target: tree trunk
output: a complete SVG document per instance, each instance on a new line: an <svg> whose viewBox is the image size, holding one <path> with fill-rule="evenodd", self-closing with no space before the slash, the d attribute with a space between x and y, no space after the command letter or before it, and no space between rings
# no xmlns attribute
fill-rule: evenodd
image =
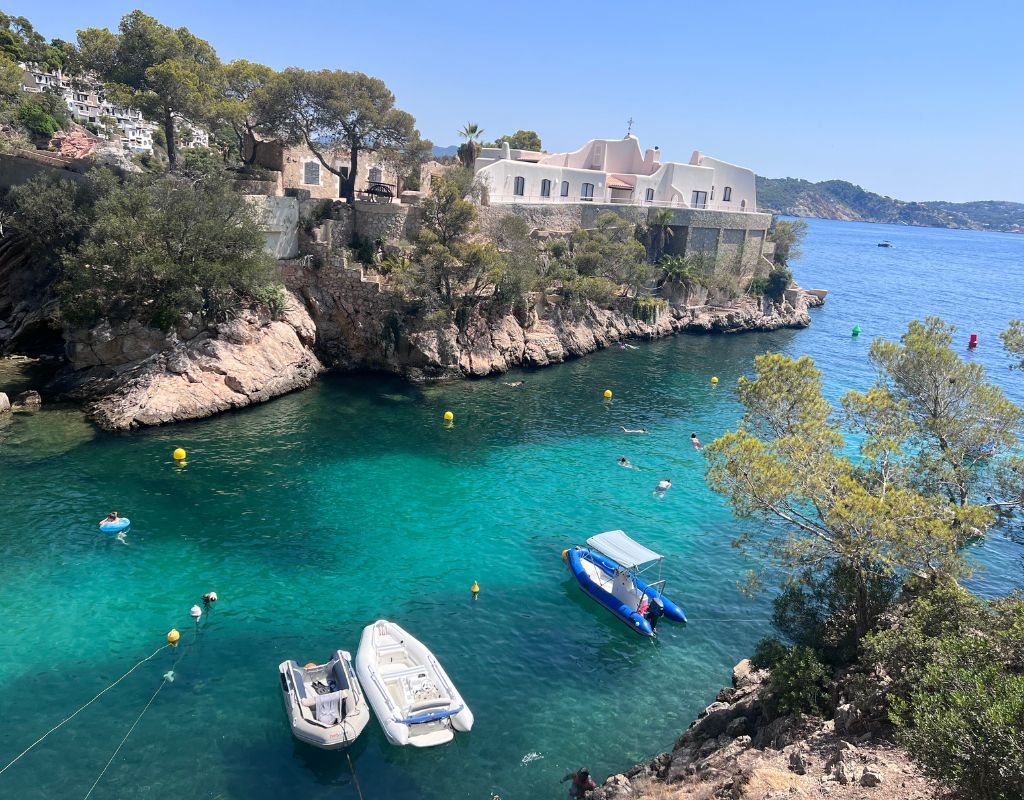
<svg viewBox="0 0 1024 800"><path fill-rule="evenodd" d="M358 156L359 148L350 144L350 168L349 175L344 184L344 195L349 205L354 203L355 186L358 172Z"/></svg>
<svg viewBox="0 0 1024 800"><path fill-rule="evenodd" d="M173 115L171 109L165 107L164 112L164 124L163 124L166 141L166 147L170 170L175 172L177 165L177 154Z"/></svg>
<svg viewBox="0 0 1024 800"><path fill-rule="evenodd" d="M868 631L868 626L869 620L867 579L863 569L859 568L855 570L856 589L855 606L855 635L858 645Z"/></svg>

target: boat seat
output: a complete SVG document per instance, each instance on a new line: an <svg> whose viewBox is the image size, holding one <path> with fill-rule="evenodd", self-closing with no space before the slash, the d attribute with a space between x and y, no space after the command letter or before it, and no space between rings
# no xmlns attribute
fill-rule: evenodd
<svg viewBox="0 0 1024 800"><path fill-rule="evenodd" d="M315 717L318 722L324 725L333 725L338 723L343 719L344 715L343 693L341 691L316 696L315 704Z"/></svg>
<svg viewBox="0 0 1024 800"><path fill-rule="evenodd" d="M451 706L452 698L442 695L436 698L427 700L423 700L411 703L406 710L407 716L412 716L417 712L423 711L428 709L432 709Z"/></svg>
<svg viewBox="0 0 1024 800"><path fill-rule="evenodd" d="M411 666L399 665L395 668L388 668L392 665L382 665L379 669L381 676L389 680L410 676L422 672L427 672L425 665L415 665Z"/></svg>
<svg viewBox="0 0 1024 800"><path fill-rule="evenodd" d="M304 705L310 705L310 698L305 686L305 682L302 674L297 668L293 668L291 672L292 683L294 684L296 694L300 703Z"/></svg>

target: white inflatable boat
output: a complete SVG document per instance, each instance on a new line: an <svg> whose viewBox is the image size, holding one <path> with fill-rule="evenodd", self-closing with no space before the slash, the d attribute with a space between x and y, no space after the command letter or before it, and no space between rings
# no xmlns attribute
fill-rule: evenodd
<svg viewBox="0 0 1024 800"><path fill-rule="evenodd" d="M364 628L356 657L356 671L369 701L388 739L392 744L426 747L447 743L454 738L454 731L470 731L475 718L442 667L427 647L396 624L381 619Z"/></svg>
<svg viewBox="0 0 1024 800"><path fill-rule="evenodd" d="M292 659L279 664L280 680L284 703L294 736L301 741L326 750L342 749L353 743L368 723L370 715L366 699L354 672L350 653L338 650L327 664L300 666Z"/></svg>

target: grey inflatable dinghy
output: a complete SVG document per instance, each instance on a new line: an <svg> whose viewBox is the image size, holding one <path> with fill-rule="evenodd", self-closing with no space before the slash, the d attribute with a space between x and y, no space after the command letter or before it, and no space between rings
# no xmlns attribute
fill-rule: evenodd
<svg viewBox="0 0 1024 800"><path fill-rule="evenodd" d="M368 723L370 716L369 708L353 668L350 652L338 650L327 664L300 666L292 659L279 664L280 685L285 708L294 736L301 741L326 750L342 749L353 743Z"/></svg>

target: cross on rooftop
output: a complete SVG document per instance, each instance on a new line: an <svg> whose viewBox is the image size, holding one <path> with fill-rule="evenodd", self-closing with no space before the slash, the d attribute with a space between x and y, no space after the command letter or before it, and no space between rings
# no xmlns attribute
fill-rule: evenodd
<svg viewBox="0 0 1024 800"><path fill-rule="evenodd" d="M627 136L631 134L631 132L632 128L635 123L633 118L631 116L630 119L627 121L628 125L627 132Z"/></svg>

